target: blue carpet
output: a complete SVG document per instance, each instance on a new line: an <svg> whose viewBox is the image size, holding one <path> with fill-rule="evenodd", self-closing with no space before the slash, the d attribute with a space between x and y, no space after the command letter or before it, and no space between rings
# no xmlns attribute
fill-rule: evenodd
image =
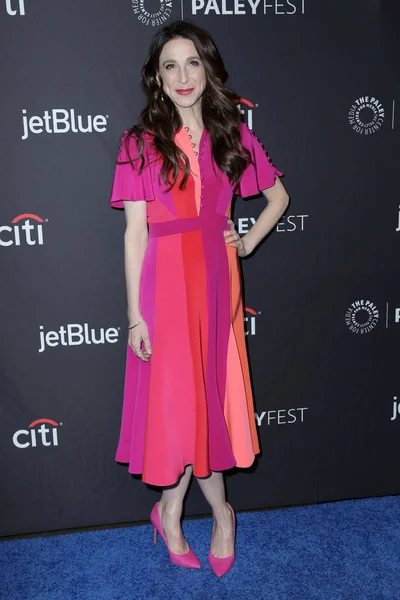
<svg viewBox="0 0 400 600"><path fill-rule="evenodd" d="M243 600L247 599L286 600L400 600L400 496L336 502L289 509L237 514L237 554L235 564L227 575L219 580L212 572L207 561L212 519L184 520L183 527L185 535L202 562L202 570L183 569L169 563L166 549L160 537L155 547L152 540L152 527L148 525L37 538L6 541L0 544L1 598L5 600L163 600L216 599Z"/></svg>

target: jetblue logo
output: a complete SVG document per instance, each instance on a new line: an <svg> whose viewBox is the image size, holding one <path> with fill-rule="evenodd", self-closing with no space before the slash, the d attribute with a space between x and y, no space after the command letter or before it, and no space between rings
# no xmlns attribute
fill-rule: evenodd
<svg viewBox="0 0 400 600"><path fill-rule="evenodd" d="M39 353L44 352L48 347L63 346L73 346L85 344L89 345L93 344L96 345L109 343L114 345L118 340L120 327L116 328L112 327L105 329L104 327L98 328L90 328L87 322L83 324L73 324L61 325L58 330L45 332L42 325L39 326L39 332L40 342Z"/></svg>
<svg viewBox="0 0 400 600"><path fill-rule="evenodd" d="M22 121L23 131L22 140L26 140L30 134L39 134L43 133L52 134L79 133L101 133L106 131L109 115L83 115L77 114L73 108L68 110L61 108L44 111L43 115L28 116L26 109L22 109Z"/></svg>

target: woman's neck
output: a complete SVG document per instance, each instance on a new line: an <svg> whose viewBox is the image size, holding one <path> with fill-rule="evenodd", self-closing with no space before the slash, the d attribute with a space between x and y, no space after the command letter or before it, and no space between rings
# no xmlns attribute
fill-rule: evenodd
<svg viewBox="0 0 400 600"><path fill-rule="evenodd" d="M200 111L195 111L192 108L188 109L183 109L179 108L179 110L182 122L182 126L185 127L194 132L198 132L203 130L204 126L202 116Z"/></svg>

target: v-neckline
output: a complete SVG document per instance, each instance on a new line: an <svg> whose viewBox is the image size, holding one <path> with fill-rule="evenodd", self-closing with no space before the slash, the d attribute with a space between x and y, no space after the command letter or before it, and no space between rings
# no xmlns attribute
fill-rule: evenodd
<svg viewBox="0 0 400 600"><path fill-rule="evenodd" d="M177 132L179 133L183 131L184 131L186 135L190 142L190 147L192 151L192 153L197 161L198 163L199 161L199 156L195 154L194 148L192 145L191 138L189 134L189 133L185 127L183 127ZM198 150L198 154L200 154L201 145L206 132L206 129L207 128L203 127L200 138L199 139Z"/></svg>
<svg viewBox="0 0 400 600"><path fill-rule="evenodd" d="M177 142L180 147L184 152L186 154L189 161L190 169L190 176L194 183L197 215L199 215L202 207L202 186L201 179L202 177L200 155L201 146L204 142L205 136L207 132L205 128L203 128L199 143L199 156L196 156L187 130L182 127L176 134Z"/></svg>

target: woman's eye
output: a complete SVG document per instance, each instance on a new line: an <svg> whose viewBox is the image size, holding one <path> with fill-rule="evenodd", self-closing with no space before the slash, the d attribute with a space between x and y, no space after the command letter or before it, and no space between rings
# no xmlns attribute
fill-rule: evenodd
<svg viewBox="0 0 400 600"><path fill-rule="evenodd" d="M200 61L196 59L191 61L190 61L189 65L195 67L200 66ZM168 70L170 70L175 67L175 64L171 63L166 65L165 64L165 69Z"/></svg>

